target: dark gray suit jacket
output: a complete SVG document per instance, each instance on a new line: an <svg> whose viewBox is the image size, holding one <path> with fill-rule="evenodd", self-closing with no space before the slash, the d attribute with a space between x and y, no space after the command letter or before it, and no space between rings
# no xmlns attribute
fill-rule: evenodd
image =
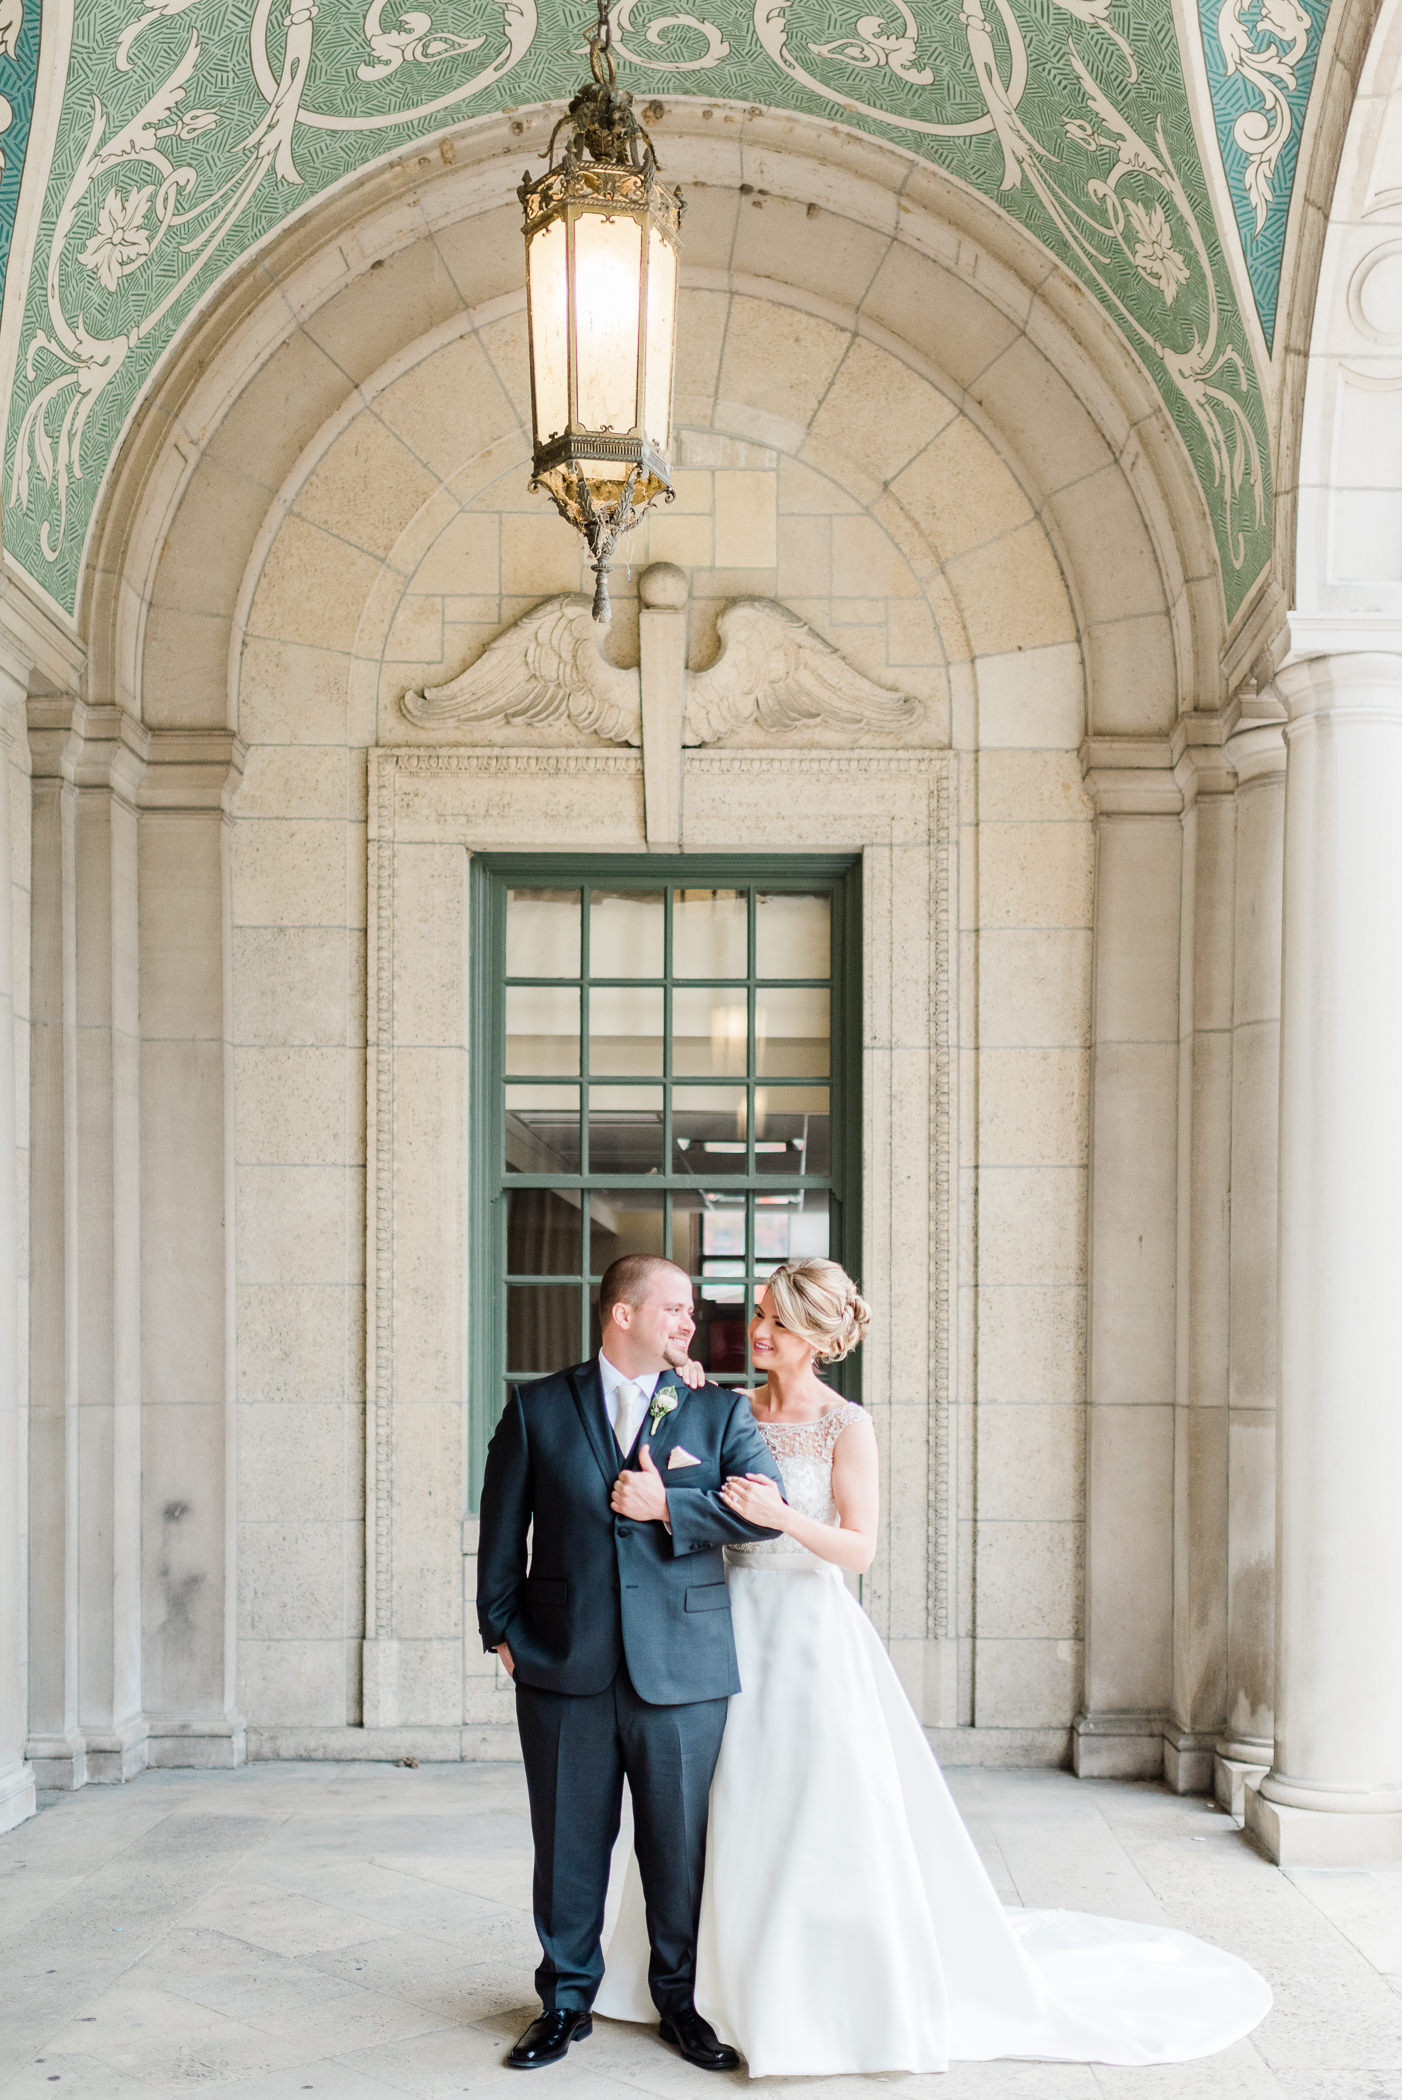
<svg viewBox="0 0 1402 2100"><path fill-rule="evenodd" d="M678 1384L679 1405L651 1433L646 1418L638 1441L648 1443L667 1490L671 1532L660 1522L617 1519L609 1506L613 1484L624 1464L608 1420L597 1364L596 1360L514 1389L489 1447L481 1501L477 1596L480 1631L487 1650L507 1641L521 1684L579 1696L605 1690L625 1657L633 1686L647 1704L678 1704L728 1696L740 1690L722 1551L725 1544L775 1536L740 1520L720 1501L719 1490L728 1476L756 1471L782 1481L745 1396L709 1383L693 1392ZM680 1448L700 1463L668 1469L669 1455Z"/></svg>

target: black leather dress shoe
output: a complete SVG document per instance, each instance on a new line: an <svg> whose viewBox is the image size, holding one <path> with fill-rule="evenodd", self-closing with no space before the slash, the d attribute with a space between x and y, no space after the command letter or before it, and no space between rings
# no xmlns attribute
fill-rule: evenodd
<svg viewBox="0 0 1402 2100"><path fill-rule="evenodd" d="M539 2068L564 2059L572 2042L592 2034L592 2017L589 2011L575 2008L548 2009L531 2024L509 2051L506 2060L507 2066L524 2069Z"/></svg>
<svg viewBox="0 0 1402 2100"><path fill-rule="evenodd" d="M711 2027L694 2009L662 2016L659 2031L661 2038L675 2047L686 2061L703 2070L728 2072L739 2068L741 2060L736 2050L720 2040Z"/></svg>

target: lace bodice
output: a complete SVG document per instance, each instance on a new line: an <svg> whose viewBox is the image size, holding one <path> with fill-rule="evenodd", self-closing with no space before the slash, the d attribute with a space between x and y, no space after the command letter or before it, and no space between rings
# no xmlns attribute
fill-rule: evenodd
<svg viewBox="0 0 1402 2100"><path fill-rule="evenodd" d="M787 1501L796 1512L822 1524L836 1526L840 1521L832 1490L833 1453L843 1430L863 1411L854 1403L844 1401L811 1421L788 1423L756 1421L779 1468ZM798 1556L813 1561L806 1548L784 1533L774 1539L726 1547L727 1558L741 1564Z"/></svg>

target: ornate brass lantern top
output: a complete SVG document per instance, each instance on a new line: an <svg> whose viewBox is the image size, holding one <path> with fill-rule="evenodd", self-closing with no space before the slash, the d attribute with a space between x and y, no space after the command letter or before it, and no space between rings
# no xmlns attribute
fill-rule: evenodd
<svg viewBox="0 0 1402 2100"><path fill-rule="evenodd" d="M616 542L658 497L673 499L666 453L670 423L681 199L660 182L652 142L633 112L631 95L617 88L608 0L598 0L598 23L588 39L592 81L577 94L551 136L546 172L523 181L518 193L524 210L533 420L533 487L545 488L561 514L585 536L593 556L595 619L609 617L607 575Z"/></svg>

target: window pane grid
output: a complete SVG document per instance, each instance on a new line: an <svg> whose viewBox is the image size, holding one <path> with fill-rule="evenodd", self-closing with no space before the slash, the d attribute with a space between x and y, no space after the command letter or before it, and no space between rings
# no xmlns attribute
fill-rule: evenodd
<svg viewBox="0 0 1402 2100"><path fill-rule="evenodd" d="M553 1370L567 1334L578 1333L581 1357L597 1346L596 1292L602 1271L618 1252L657 1251L677 1260L691 1274L697 1297L699 1350L723 1383L749 1375L746 1324L769 1271L788 1254L827 1251L837 1217L830 1132L841 1089L830 1056L832 976L813 967L831 961L835 880L707 880L705 869L666 883L651 867L642 879L513 881L504 891L502 962L508 1033L496 1052L506 1108L494 1203L513 1207L500 1269L507 1378Z"/></svg>

